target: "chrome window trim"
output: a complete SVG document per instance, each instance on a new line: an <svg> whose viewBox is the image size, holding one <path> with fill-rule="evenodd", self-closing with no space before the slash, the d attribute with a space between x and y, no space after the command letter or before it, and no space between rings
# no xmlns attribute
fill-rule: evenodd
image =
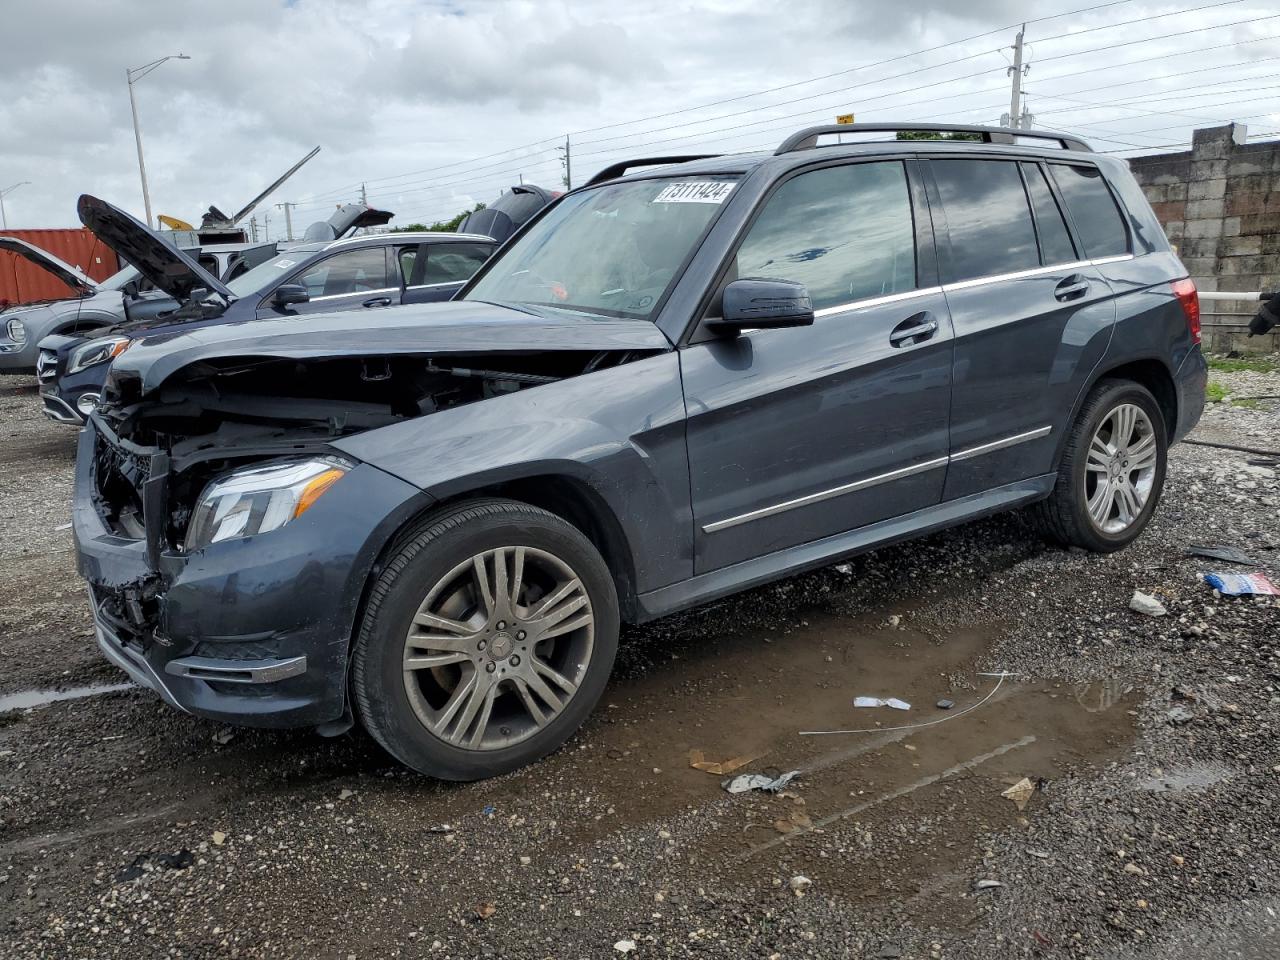
<svg viewBox="0 0 1280 960"><path fill-rule="evenodd" d="M400 288L397 286L366 291L310 297L307 302L313 303L332 300L340 298L363 296L367 297L371 297L386 293L399 292Z"/></svg>
<svg viewBox="0 0 1280 960"><path fill-rule="evenodd" d="M1003 274L991 275L878 297L852 301L819 309L813 313L816 318L854 310L909 300L918 297L966 289L999 282L1035 277L1061 270L1068 270L1128 261L1135 258L1133 252L1101 258L1061 263Z"/></svg>
<svg viewBox="0 0 1280 960"><path fill-rule="evenodd" d="M424 284L411 285L406 287L405 290L429 289L464 284L466 281L453 280L455 281L449 281Z"/></svg>
<svg viewBox="0 0 1280 960"><path fill-rule="evenodd" d="M722 520L702 525L702 532L709 534L748 522L816 503L839 496L928 471L957 462L980 456L1032 440L1048 436L1052 430L1051 424L964 450L957 453L912 465L762 508Z"/></svg>
<svg viewBox="0 0 1280 960"><path fill-rule="evenodd" d="M814 312L815 318L858 309L905 301L916 298L941 293L944 289L940 286L926 287L900 293L853 301L820 309Z"/></svg>

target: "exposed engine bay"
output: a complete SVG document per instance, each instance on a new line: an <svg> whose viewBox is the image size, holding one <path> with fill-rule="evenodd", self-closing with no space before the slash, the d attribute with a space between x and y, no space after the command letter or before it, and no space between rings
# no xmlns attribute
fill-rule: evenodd
<svg viewBox="0 0 1280 960"><path fill-rule="evenodd" d="M193 364L143 398L137 376L113 369L94 420L98 435L94 464L96 505L108 528L123 538L155 540L156 551L180 544L203 487L216 476L261 460L320 452L337 438L551 383L650 355L653 351L615 350L520 353L367 356L312 359L233 357ZM162 531L146 520L163 516Z"/></svg>

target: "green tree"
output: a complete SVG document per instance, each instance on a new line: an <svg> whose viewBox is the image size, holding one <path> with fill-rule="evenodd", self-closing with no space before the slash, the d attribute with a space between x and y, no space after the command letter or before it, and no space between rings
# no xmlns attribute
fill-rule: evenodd
<svg viewBox="0 0 1280 960"><path fill-rule="evenodd" d="M906 130L897 132L896 136L898 140L914 141L927 140L974 141L979 143L982 139L981 134L973 133L952 132L919 130Z"/></svg>
<svg viewBox="0 0 1280 960"><path fill-rule="evenodd" d="M474 208L462 212L447 221L436 222L429 225L421 223L415 223L394 227L391 232L456 232L461 223L469 214L485 208L487 204L477 203Z"/></svg>

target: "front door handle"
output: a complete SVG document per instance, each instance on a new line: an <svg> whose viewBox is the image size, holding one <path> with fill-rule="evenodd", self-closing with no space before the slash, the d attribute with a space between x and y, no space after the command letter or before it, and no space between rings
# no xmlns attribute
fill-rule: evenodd
<svg viewBox="0 0 1280 960"><path fill-rule="evenodd" d="M377 297L364 301L362 305L367 308L374 307L383 307L392 305L392 298L383 296L385 297Z"/></svg>
<svg viewBox="0 0 1280 960"><path fill-rule="evenodd" d="M1074 274L1067 277L1057 284L1054 290L1054 295L1057 300L1063 302L1077 299L1085 295L1091 286L1087 278L1079 274Z"/></svg>
<svg viewBox="0 0 1280 960"><path fill-rule="evenodd" d="M931 339L938 329L938 323L928 311L914 315L901 322L891 331L889 339L892 347L902 347L911 345Z"/></svg>

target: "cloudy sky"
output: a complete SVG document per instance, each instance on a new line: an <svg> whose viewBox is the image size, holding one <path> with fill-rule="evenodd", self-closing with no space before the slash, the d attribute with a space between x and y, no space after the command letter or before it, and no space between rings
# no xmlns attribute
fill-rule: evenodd
<svg viewBox="0 0 1280 960"><path fill-rule="evenodd" d="M1280 0L1121 0L990 0L897 2L893 0L713 0L625 4L610 0L364 0L93 0L4 0L0 55L0 188L31 180L4 198L10 227L74 226L76 195L91 192L141 215L142 203L124 70L180 51L192 59L168 61L135 85L154 210L194 221L212 203L232 213L316 144L322 153L257 209L274 238L284 230L280 201L296 201L295 231L367 186L370 203L396 211L399 223L446 218L519 179L559 187L564 136L570 139L574 183L626 156L742 150L776 145L789 131L851 111L865 121L997 122L1009 106L1008 64L1017 21L1027 18L1027 106L1040 126L1078 131L1102 150L1150 152L1188 142L1192 128L1236 119L1260 136L1280 130Z"/></svg>

